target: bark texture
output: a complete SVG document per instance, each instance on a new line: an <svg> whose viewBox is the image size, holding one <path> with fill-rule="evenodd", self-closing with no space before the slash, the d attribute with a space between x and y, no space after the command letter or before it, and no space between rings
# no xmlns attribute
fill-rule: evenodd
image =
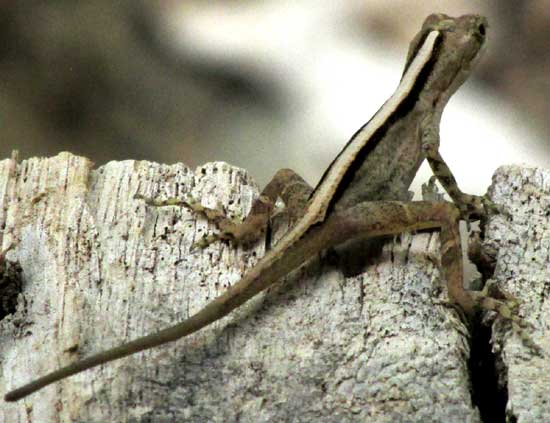
<svg viewBox="0 0 550 423"><path fill-rule="evenodd" d="M500 288L517 299L519 306L518 315L529 326L520 330L510 330L510 325L498 319L493 328L493 349L501 385L507 392L506 416L508 422L542 422L550 421L549 389L550 385L550 303L548 299L550 292L550 170L513 166L506 166L498 169L494 175L490 195L497 204L502 204L510 216L495 216L487 229L484 251L496 252L497 263L493 278ZM528 344L533 341L542 351L538 356Z"/></svg>
<svg viewBox="0 0 550 423"><path fill-rule="evenodd" d="M446 290L437 268L439 244L437 233L397 237L355 277L348 277L324 254L226 318L184 340L101 366L53 385L17 403L0 405L0 422L248 422L481 421L479 411L472 402L468 331L453 308L445 306ZM218 242L203 250L189 251L194 240L213 229L202 217L180 207L153 208L134 198L135 193L159 199L190 194L208 207L222 207L235 216L245 215L258 189L245 172L223 163L210 163L194 171L181 164L170 165L134 161L112 162L95 170L87 159L64 153L52 158L0 162L0 234L3 248L15 242L7 257L22 267L22 282L15 312L8 312L0 322L1 394L61 365L156 330L188 317L234 282L264 253L264 241L248 251ZM498 171L492 192L497 202L509 203L514 219L493 218L484 246L498 252L497 279L522 302L520 315L534 325L533 340L548 352L548 305L544 300L548 285L550 172L512 167ZM494 338L502 384L509 392L508 412L520 421L542 421L549 416L550 405L544 399L544 386L549 386L548 359L534 357L518 336L498 319ZM0 285L0 296L13 291Z"/></svg>

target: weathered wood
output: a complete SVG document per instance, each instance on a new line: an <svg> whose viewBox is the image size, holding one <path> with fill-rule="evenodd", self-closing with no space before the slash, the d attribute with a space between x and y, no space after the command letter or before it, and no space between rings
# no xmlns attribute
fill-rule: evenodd
<svg viewBox="0 0 550 423"><path fill-rule="evenodd" d="M186 339L78 374L14 404L1 403L0 421L173 422L289 421L311 422L406 421L481 421L470 399L470 377L466 361L469 351L467 332L453 309L442 304L446 289L433 262L438 260L438 234L403 236L384 247L382 254L359 275L348 279L327 260L311 263L227 318ZM264 253L263 242L247 252L218 242L203 250L189 252L194 239L213 229L201 218L181 207L151 208L133 196L138 194L158 198L192 194L210 208L220 203L235 215L245 215L258 190L245 172L223 163L212 163L193 171L180 164L170 166L136 161L113 162L94 170L88 160L65 153L49 159L33 159L17 164L11 160L0 161L0 223L3 248L15 241L17 246L7 256L20 262L23 270L23 286L16 311L0 321L1 394L60 365L185 319L235 280ZM516 408L523 393L511 398Z"/></svg>
<svg viewBox="0 0 550 423"><path fill-rule="evenodd" d="M515 297L519 304L518 315L531 326L521 332L511 331L507 322L497 321L493 331L493 349L496 353L499 376L508 393L508 402L506 408L507 417L509 422L550 422L550 403L549 398L550 376L550 304L548 300L550 289L550 170L513 166L506 166L498 169L494 176L490 194L496 203L502 204L511 217L495 216L487 228L484 249L488 251L497 251L497 264L493 278L503 290ZM534 342L542 349L543 355L538 357L526 342L522 340L522 336L527 336L529 341Z"/></svg>

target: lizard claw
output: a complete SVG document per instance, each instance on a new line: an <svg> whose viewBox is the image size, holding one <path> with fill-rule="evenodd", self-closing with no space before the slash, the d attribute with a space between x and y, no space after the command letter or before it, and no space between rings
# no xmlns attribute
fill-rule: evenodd
<svg viewBox="0 0 550 423"><path fill-rule="evenodd" d="M507 218L511 218L511 213L506 210L502 204L497 204L495 203L485 195L480 197L485 210L486 216L491 216L499 214Z"/></svg>
<svg viewBox="0 0 550 423"><path fill-rule="evenodd" d="M234 237L229 233L220 232L202 236L199 240L195 241L190 248L190 254L206 248L213 243L219 241L228 241L232 243L236 243Z"/></svg>
<svg viewBox="0 0 550 423"><path fill-rule="evenodd" d="M466 201L456 204L461 216L461 218L467 222L474 220L480 220L484 221L494 215L500 214L509 217L510 215L504 208L502 205L498 205L486 196L487 195L481 196L465 194L464 195Z"/></svg>
<svg viewBox="0 0 550 423"><path fill-rule="evenodd" d="M535 342L531 338L528 334L528 331L532 332L535 328L529 322L519 317L518 313L519 303L514 297L499 288L493 280L489 279L486 284L483 290L475 293L475 297L482 309L488 311L494 312L494 318L499 318L510 323L513 330L520 338L523 344L528 348L536 355L540 357L544 357L546 352Z"/></svg>
<svg viewBox="0 0 550 423"><path fill-rule="evenodd" d="M215 242L220 239L217 235L218 234L209 234L211 235L206 235L202 237L191 245L189 252L191 254L193 254L207 247L211 244Z"/></svg>

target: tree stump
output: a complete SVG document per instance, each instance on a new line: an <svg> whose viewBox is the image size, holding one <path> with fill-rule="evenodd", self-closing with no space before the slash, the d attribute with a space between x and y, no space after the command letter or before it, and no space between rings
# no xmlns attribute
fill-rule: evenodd
<svg viewBox="0 0 550 423"><path fill-rule="evenodd" d="M323 254L225 318L183 340L100 366L52 385L16 403L1 403L0 421L53 422L359 422L414 421L479 422L489 406L483 403L490 392L479 392L475 362L469 361L471 336L455 309L446 305L446 288L437 268L439 245L437 232L395 237L358 276L348 277ZM207 164L194 171L182 164L168 165L135 161L113 162L94 170L91 161L64 152L55 157L26 160L19 163L12 159L0 161L0 233L3 249L13 243L6 264L17 262L22 271L19 289L6 289L6 278L0 280L0 297L15 304L0 320L1 394L65 364L188 318L235 281L265 253L265 240L247 250L218 241L203 250L190 251L194 241L215 229L203 218L182 207L153 208L135 195L158 199L191 195L205 206L222 208L232 216L245 216L259 190L245 171L220 162ZM550 244L550 171L509 167L498 170L491 192L495 202L504 203L513 217L495 216L489 225L483 247L498 252L495 279L520 301L519 315L532 325L526 334L546 352L550 351L547 323L550 306L544 300L550 284L549 256ZM496 412L516 417L518 422L550 420L550 402L546 401L550 377L548 357L536 357L506 322L496 319L492 342L496 375L493 389L508 393L508 398ZM480 340L490 346L488 337Z"/></svg>

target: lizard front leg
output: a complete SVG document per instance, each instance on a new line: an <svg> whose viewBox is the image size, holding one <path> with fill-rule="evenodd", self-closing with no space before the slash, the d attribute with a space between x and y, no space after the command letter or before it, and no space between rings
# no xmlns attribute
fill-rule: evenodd
<svg viewBox="0 0 550 423"><path fill-rule="evenodd" d="M467 194L461 191L453 174L439 152L439 129L431 123L434 117L430 115L418 126L421 132L423 152L436 178L444 188L460 211L461 218L467 221L480 219L483 226L489 214L504 212L485 196L479 196ZM498 311L498 314L507 319L519 323L511 311L516 306L515 301L502 291L497 294L488 295L487 288L476 295L487 297L484 308ZM482 254L479 248L479 238L469 245L469 258L480 268L480 272L487 275L487 263L489 259ZM497 303L491 303L491 298L497 296L503 299Z"/></svg>
<svg viewBox="0 0 550 423"><path fill-rule="evenodd" d="M489 200L486 197L467 194L461 191L455 178L450 169L439 152L439 127L433 124L433 116L428 116L420 125L423 152L434 175L444 188L460 211L462 218L468 221L471 219L475 220L486 217L488 213L496 211L496 206Z"/></svg>

